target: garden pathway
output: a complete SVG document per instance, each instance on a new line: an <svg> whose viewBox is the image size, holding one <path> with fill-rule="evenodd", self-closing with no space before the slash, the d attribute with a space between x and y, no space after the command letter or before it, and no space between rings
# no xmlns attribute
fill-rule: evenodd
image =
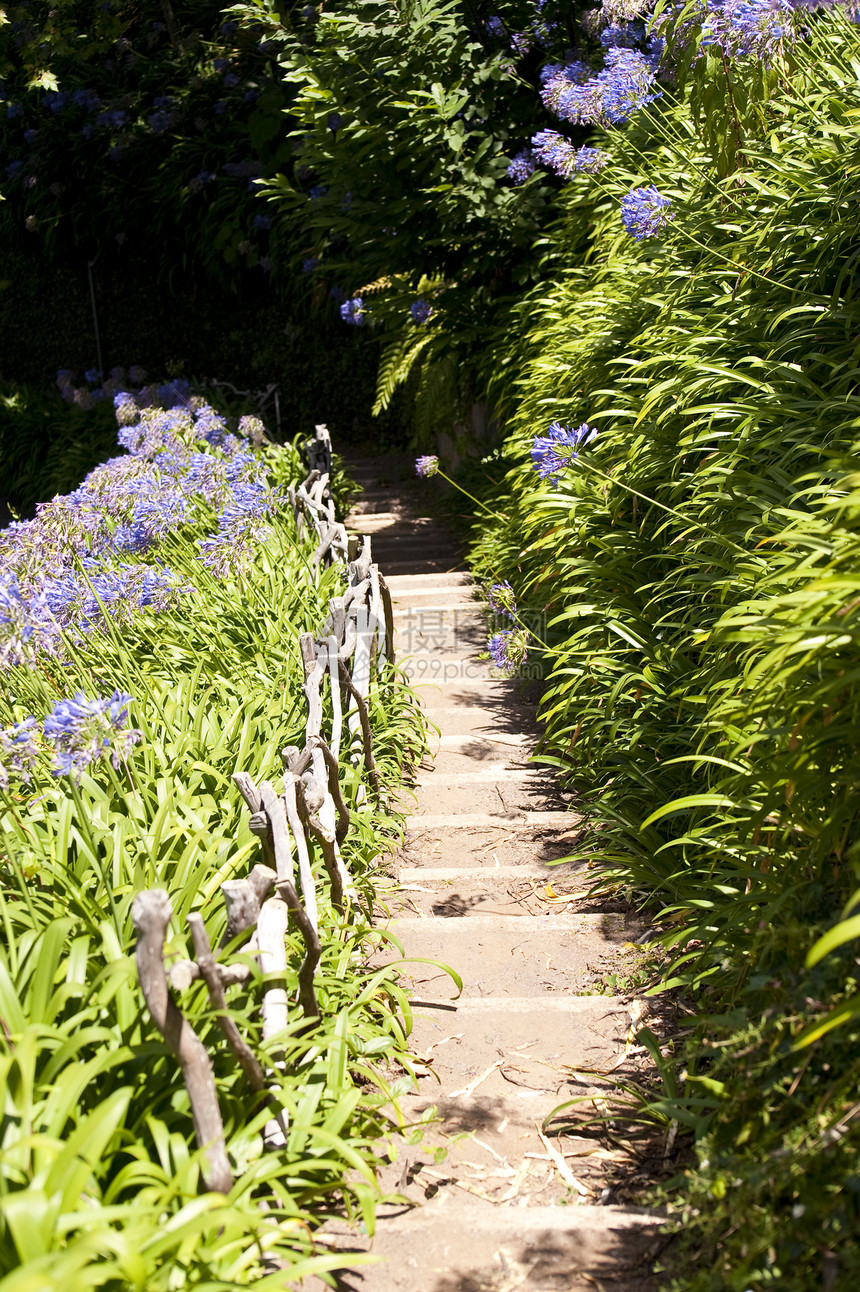
<svg viewBox="0 0 860 1292"><path fill-rule="evenodd" d="M408 1132L395 1138L396 1156L383 1184L418 1205L386 1205L372 1242L343 1227L328 1238L350 1251L371 1251L385 1263L345 1269L341 1287L369 1292L595 1292L648 1292L650 1258L660 1243L656 1215L623 1203L631 1158L588 1134L541 1137L541 1122L563 1101L591 1093L602 1106L602 1087L591 1073L616 1067L646 1006L634 996L588 994L609 968L618 968L641 930L622 907L596 903L583 893L583 864L548 868L572 849L579 819L558 795L552 774L527 762L538 735L534 702L521 682L495 679L477 655L486 643L486 616L463 569L462 555L442 523L421 514L430 490L409 477L412 459L351 460L348 468L364 490L347 523L353 532L372 534L372 551L393 593L398 661L416 684L429 720L439 728L433 761L422 768L408 800L411 816L394 886L380 915L416 962L405 967L416 1013L412 1044L424 1064L417 1090L402 1101L410 1123L428 1122L422 1136ZM464 980L461 996L450 978L427 960L450 964Z"/></svg>

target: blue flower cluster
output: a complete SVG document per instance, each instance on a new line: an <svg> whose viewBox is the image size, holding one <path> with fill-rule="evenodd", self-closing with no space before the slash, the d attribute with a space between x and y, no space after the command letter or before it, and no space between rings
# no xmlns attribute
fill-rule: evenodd
<svg viewBox="0 0 860 1292"><path fill-rule="evenodd" d="M654 185L634 189L621 200L621 217L626 231L638 241L657 237L674 216L669 198L659 193Z"/></svg>
<svg viewBox="0 0 860 1292"><path fill-rule="evenodd" d="M548 478L556 482L559 473L577 457L581 451L597 437L598 431L587 424L574 428L566 427L557 422L550 424L547 435L535 437L531 453L533 465L542 480Z"/></svg>
<svg viewBox="0 0 860 1292"><path fill-rule="evenodd" d="M607 49L605 68L595 76L583 81L583 67L576 63L550 73L541 93L545 105L564 120L575 124L593 123L604 125L619 124L627 120L632 113L660 97L663 92L655 88L655 71L652 59L637 50L619 47Z"/></svg>
<svg viewBox="0 0 860 1292"><path fill-rule="evenodd" d="M493 665L503 676L511 676L528 657L528 631L524 629L508 629L496 633L489 639L488 652Z"/></svg>
<svg viewBox="0 0 860 1292"><path fill-rule="evenodd" d="M356 296L345 301L340 307L340 315L344 322L350 325L357 326L363 326L366 320L366 316L369 311L364 305L363 300L360 296Z"/></svg>
<svg viewBox="0 0 860 1292"><path fill-rule="evenodd" d="M487 593L488 606L492 613L514 619L517 614L517 607L514 592L509 582L507 580L491 585Z"/></svg>
<svg viewBox="0 0 860 1292"><path fill-rule="evenodd" d="M0 732L0 789L8 791L10 771L21 781L28 784L40 757L40 735L53 758L52 772L56 775L70 775L78 784L85 769L95 761L109 754L114 768L127 759L132 748L141 738L141 732L128 726L128 706L132 699L130 694L116 690L110 697L88 700L82 691L71 698L60 699L40 724L33 715Z"/></svg>
<svg viewBox="0 0 860 1292"><path fill-rule="evenodd" d="M424 324L431 318L434 313L433 306L428 302L420 298L410 304L410 311L413 321L417 324Z"/></svg>
<svg viewBox="0 0 860 1292"><path fill-rule="evenodd" d="M577 172L592 174L596 173L606 165L609 159L609 155L601 150L583 146L577 149L566 139L556 131L546 130L535 135L532 140L536 160L542 165L553 170L563 178L567 179Z"/></svg>
<svg viewBox="0 0 860 1292"><path fill-rule="evenodd" d="M672 28L675 40L696 40L698 56L711 48L731 59L753 58L768 65L781 47L793 43L800 31L797 12L805 7L803 3L794 3L790 0L699 0L695 7L685 6L683 19Z"/></svg>
<svg viewBox="0 0 860 1292"><path fill-rule="evenodd" d="M525 149L516 154L507 168L507 174L517 184L523 184L536 169L534 157L529 149Z"/></svg>
<svg viewBox="0 0 860 1292"><path fill-rule="evenodd" d="M190 521L206 522L213 512L220 513L217 535L201 543L201 562L220 575L239 569L268 529L262 522L283 504L280 491L269 486L243 432L259 437L259 419L243 419L238 437L215 410L198 397L187 398L183 407L158 407L159 391L165 403L174 400L183 383L175 382L166 386L117 391L114 398L119 426L118 441L128 454L110 459L90 473L76 491L40 505L33 520L13 523L0 532L0 666L34 665L40 652L63 656L64 638L105 628L107 620L123 625L141 611L164 611L190 590L156 555L152 565L128 560L155 553L166 535Z"/></svg>

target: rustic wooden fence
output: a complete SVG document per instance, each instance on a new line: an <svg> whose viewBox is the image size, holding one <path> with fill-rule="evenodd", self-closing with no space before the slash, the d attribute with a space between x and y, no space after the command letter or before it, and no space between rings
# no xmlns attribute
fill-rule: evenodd
<svg viewBox="0 0 860 1292"><path fill-rule="evenodd" d="M286 1143L286 1113L270 1093L272 1082L226 1009L225 988L249 978L247 952L256 956L264 981L261 998L262 1034L266 1041L285 1030L293 1004L282 981L287 970L286 936L291 920L303 939L304 955L299 972L299 1007L307 1020L320 1016L313 978L321 955L315 871L328 882L332 905L342 914L355 900L355 890L340 851L352 823L339 776L343 757L363 770L351 811L365 811L380 792L367 702L375 675L394 660L392 602L383 577L372 562L369 537L362 544L337 521L330 486L332 467L331 441L327 429L321 425L302 450L309 473L303 482L287 490L299 533L314 532L319 540L310 562L317 579L321 565L343 564L347 585L344 594L331 599L328 616L319 633L300 636L307 715L304 746L282 750L284 791L279 795L268 780L255 783L248 771L237 770L232 777L251 814L250 829L260 837L265 862L255 865L248 876L222 883L228 923L219 951L243 934L243 963L225 963L211 947L201 914L187 916L195 957L165 966L164 943L173 911L168 893L158 888L140 893L133 902L132 917L137 934L137 964L142 991L155 1023L179 1063L188 1090L198 1145L204 1150L206 1188L227 1192L233 1183L211 1064L204 1046L173 998L196 980L203 980L225 1041L245 1075L252 1092L271 1103L274 1112L263 1137L270 1148ZM323 734L324 689L330 697L331 729Z"/></svg>

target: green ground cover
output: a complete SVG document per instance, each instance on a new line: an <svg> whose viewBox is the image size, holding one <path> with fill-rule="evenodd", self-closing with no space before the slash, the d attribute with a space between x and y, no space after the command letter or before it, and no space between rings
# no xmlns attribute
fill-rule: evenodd
<svg viewBox="0 0 860 1292"><path fill-rule="evenodd" d="M274 1286L335 1261L314 1247L311 1230L332 1210L361 1216L371 1229L378 1190L374 1171L388 1103L402 1075L410 1012L392 971L367 966L378 939L369 922L371 874L399 837L400 818L386 808L384 788L396 785L423 748L423 727L409 693L390 668L372 688L370 712L383 797L356 811L342 851L361 901L342 916L319 891L322 959L315 984L322 1017L310 1023L297 1011L283 1036L261 1040L259 968L228 994L229 1010L272 1077L274 1098L290 1117L287 1147L264 1152L260 1131L273 1112L253 1096L222 1039L201 984L180 993L181 1008L210 1050L235 1184L228 1196L201 1190L201 1163L181 1074L144 1007L135 969L131 902L144 888L166 888L176 913L166 952L187 956L186 915L200 910L214 946L226 929L219 884L247 873L261 851L230 775L238 768L276 781L283 747L304 742L305 707L299 633L318 631L343 578L335 564L316 578L310 560L317 536L299 538L281 487L304 476L295 446L255 448L200 399L139 411L128 393L120 406L121 442L131 451L96 470L74 494L45 506L34 520L2 531L2 697L0 701L0 920L0 1083L0 1284L5 1292L64 1287L141 1288ZM354 808L364 774L344 757L340 784ZM294 1000L303 943L292 930L286 988ZM246 419L239 433L260 429Z"/></svg>

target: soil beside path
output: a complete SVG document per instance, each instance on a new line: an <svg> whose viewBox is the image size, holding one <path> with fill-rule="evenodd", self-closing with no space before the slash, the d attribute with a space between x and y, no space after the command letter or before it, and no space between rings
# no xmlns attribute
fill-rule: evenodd
<svg viewBox="0 0 860 1292"><path fill-rule="evenodd" d="M632 1049L632 1029L647 1010L640 998L590 993L607 969L626 965L643 926L619 904L596 903L584 890L583 863L549 867L573 849L578 819L558 794L552 773L528 763L538 735L534 704L521 682L495 679L478 654L486 642L486 613L475 596L458 547L442 524L420 512L427 487L411 478L412 460L378 458L349 462L349 470L365 490L347 522L351 531L372 534L373 555L393 591L398 663L413 678L430 721L439 729L433 761L423 767L408 802L411 816L392 894L380 916L401 940L407 957L445 962L463 978L461 996L448 975L423 962L404 967L416 1019L411 1045L424 1065L417 1090L402 1101L410 1123L428 1123L422 1135L396 1136L387 1188L410 1201L382 1207L373 1241L345 1226L327 1226L328 1241L348 1251L374 1253L383 1263L344 1269L341 1286L366 1292L594 1292L652 1292L651 1263L661 1243L659 1215L625 1203L625 1172L636 1172L637 1154L619 1153L595 1132L541 1135L542 1122L561 1102L590 1095L601 1110L606 1087L593 1074L617 1069Z"/></svg>

